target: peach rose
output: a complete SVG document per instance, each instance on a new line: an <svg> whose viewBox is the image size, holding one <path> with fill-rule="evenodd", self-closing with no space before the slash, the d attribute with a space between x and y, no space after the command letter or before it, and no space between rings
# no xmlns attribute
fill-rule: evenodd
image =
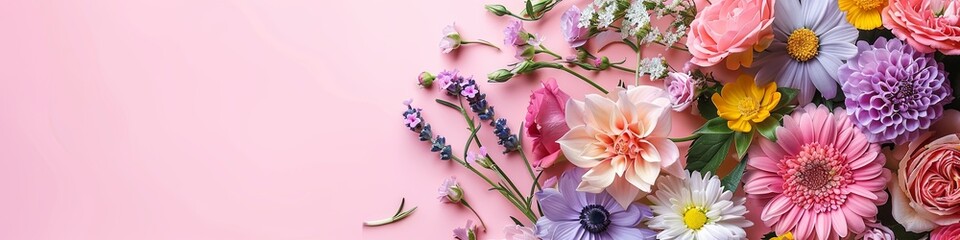
<svg viewBox="0 0 960 240"><path fill-rule="evenodd" d="M895 36L908 42L913 48L925 53L931 53L938 50L947 55L960 55L960 27L957 22L960 18L960 3L952 0L903 0L901 1L890 1L889 5L883 9L882 14L883 25L892 31Z"/></svg>
<svg viewBox="0 0 960 240"><path fill-rule="evenodd" d="M690 62L705 67L714 65L727 58L727 68L734 70L738 69L741 65L748 67L752 64L754 50L761 51L767 47L773 38L772 25L774 17L774 0L720 0L714 2L699 12L691 24L686 44L693 57Z"/></svg>
<svg viewBox="0 0 960 240"><path fill-rule="evenodd" d="M945 111L944 116L934 126L934 131L926 133L908 144L905 151L899 149L889 154L900 160L898 164L898 175L891 184L890 191L892 196L893 214L894 218L904 226L906 230L914 232L928 231L940 226L944 226L960 222L960 186L957 181L960 177L960 135L955 131L960 123L960 112L951 110Z"/></svg>

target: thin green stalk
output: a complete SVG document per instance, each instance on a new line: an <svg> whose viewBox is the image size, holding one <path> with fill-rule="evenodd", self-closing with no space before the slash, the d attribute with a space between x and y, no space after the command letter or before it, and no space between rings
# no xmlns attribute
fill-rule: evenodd
<svg viewBox="0 0 960 240"><path fill-rule="evenodd" d="M538 53L546 53L556 58L557 59L563 59L563 57L551 51L541 44L539 46L540 50L535 51Z"/></svg>
<svg viewBox="0 0 960 240"><path fill-rule="evenodd" d="M671 141L676 142L682 142L694 140L700 136L700 133L695 133L691 135L686 137L678 138L670 138Z"/></svg>
<svg viewBox="0 0 960 240"><path fill-rule="evenodd" d="M499 51L501 51L501 49L495 45L487 41L482 39L478 39L477 41L461 41L461 44L465 45L468 44L479 44L495 48L496 49Z"/></svg>
<svg viewBox="0 0 960 240"><path fill-rule="evenodd" d="M481 224L482 228L483 226L483 231L485 232L487 228L483 220L479 215L477 211L470 205L468 203L466 200L467 199L462 199L461 202L462 205L466 207L473 212L478 219Z"/></svg>
<svg viewBox="0 0 960 240"><path fill-rule="evenodd" d="M562 70L567 72L579 78L585 82L589 84L600 91L605 94L608 94L609 92L601 86L595 82L584 76L566 67L559 64L549 64L545 66L548 67Z"/></svg>
<svg viewBox="0 0 960 240"><path fill-rule="evenodd" d="M616 69L630 73L636 74L637 72L636 70L620 66L616 64L611 64L611 67Z"/></svg>
<svg viewBox="0 0 960 240"><path fill-rule="evenodd" d="M519 151L521 157L528 171L532 178L534 186L535 186L539 189L542 189L533 170L522 148Z"/></svg>

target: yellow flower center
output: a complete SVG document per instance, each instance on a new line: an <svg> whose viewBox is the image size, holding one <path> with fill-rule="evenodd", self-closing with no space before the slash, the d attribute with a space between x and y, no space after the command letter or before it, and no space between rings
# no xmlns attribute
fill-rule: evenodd
<svg viewBox="0 0 960 240"><path fill-rule="evenodd" d="M707 217L705 213L702 209L695 207L689 207L685 212L683 218L684 223L686 224L688 228L694 230L698 230L704 226L707 221Z"/></svg>
<svg viewBox="0 0 960 240"><path fill-rule="evenodd" d="M757 101L751 97L747 96L739 100L737 107L740 114L746 117L752 117L760 111L760 107Z"/></svg>
<svg viewBox="0 0 960 240"><path fill-rule="evenodd" d="M869 10L871 9L875 9L879 7L882 7L886 1L887 0L855 0L855 5L861 9Z"/></svg>
<svg viewBox="0 0 960 240"><path fill-rule="evenodd" d="M803 62L810 60L818 54L819 43L819 39L812 30L805 28L800 28L793 31L787 39L787 51L790 56L798 61Z"/></svg>

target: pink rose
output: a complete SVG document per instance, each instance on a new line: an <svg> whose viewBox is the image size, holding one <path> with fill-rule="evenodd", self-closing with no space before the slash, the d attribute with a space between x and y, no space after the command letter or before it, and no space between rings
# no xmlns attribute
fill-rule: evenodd
<svg viewBox="0 0 960 240"><path fill-rule="evenodd" d="M537 89L531 94L525 124L526 134L533 140L533 166L537 167L546 168L552 166L561 153L560 146L556 141L571 129L567 126L565 115L565 106L570 97L557 86L555 79L551 78L543 82L543 88Z"/></svg>
<svg viewBox="0 0 960 240"><path fill-rule="evenodd" d="M905 151L901 156L896 149L891 155L895 158L900 160L898 166L898 175L890 185L894 218L904 226L906 230L914 232L928 231L936 227L960 223L960 190L956 185L956 179L960 178L960 172L954 169L960 168L960 136L957 132L957 127L960 122L960 112L948 109L940 120L935 123L931 131L924 134L908 144Z"/></svg>
<svg viewBox="0 0 960 240"><path fill-rule="evenodd" d="M900 1L890 1L889 5L883 9L882 14L883 25L891 30L895 36L908 42L913 48L925 53L931 53L938 50L947 55L960 55L960 26L957 25L960 18L960 7L958 1L944 0L902 0Z"/></svg>
<svg viewBox="0 0 960 240"><path fill-rule="evenodd" d="M759 52L765 49L773 38L772 25L774 17L774 0L718 0L709 5L699 12L691 24L686 44L693 57L690 61L697 65L706 67L715 65L723 59L727 59L727 67L732 70L738 69L740 65L748 67L752 64L753 52L755 46Z"/></svg>
<svg viewBox="0 0 960 240"><path fill-rule="evenodd" d="M950 240L957 239L957 236L960 236L960 224L955 224L947 226L941 227L936 229L930 233L929 240Z"/></svg>
<svg viewBox="0 0 960 240"><path fill-rule="evenodd" d="M664 82L670 99L673 110L679 112L684 110L696 99L697 81L690 76L689 74L685 73L670 72Z"/></svg>
<svg viewBox="0 0 960 240"><path fill-rule="evenodd" d="M861 233L856 235L854 239L863 240L896 240L895 236L892 230L885 226L881 224L877 223L867 223L866 225L867 227L865 231Z"/></svg>

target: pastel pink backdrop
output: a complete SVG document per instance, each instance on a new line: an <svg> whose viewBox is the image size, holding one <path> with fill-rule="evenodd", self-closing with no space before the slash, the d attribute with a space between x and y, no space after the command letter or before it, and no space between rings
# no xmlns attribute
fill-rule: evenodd
<svg viewBox="0 0 960 240"><path fill-rule="evenodd" d="M0 13L0 124L0 239L451 239L451 230L474 217L464 208L439 203L435 195L438 184L447 176L459 176L471 202L491 227L480 239L502 238L502 227L511 223L507 215L521 216L462 167L439 160L401 124L402 100L412 97L438 132L459 143L467 136L458 115L434 103L433 98L444 97L434 89L422 89L414 83L418 72L454 68L478 78L513 61L513 50L498 51L472 45L445 56L437 49L441 27L454 21L466 39L484 38L500 45L506 20L484 12L482 5L498 1L336 1L196 0L138 1L97 0L93 1L7 1ZM554 76L575 99L596 91L563 72L547 70L503 84L482 84L499 115L507 117L515 132L523 119L529 95L541 79ZM585 5L588 1L565 1L543 21L526 25L530 31L543 34L548 47L563 54L572 53L559 33L559 15L572 4ZM419 210L406 220L385 227L363 228L360 222L388 216L403 197ZM686 135L703 121L690 114L675 114L674 136ZM518 157L499 160L522 186L530 183ZM619 79L633 81L630 74L590 75L611 89ZM615 60L636 61L622 45L603 51ZM683 54L666 53L675 67L683 67ZM489 143L496 140L490 131L481 131L481 139ZM522 2L501 0L513 9L521 9ZM652 56L662 52L654 48L644 55Z"/></svg>

